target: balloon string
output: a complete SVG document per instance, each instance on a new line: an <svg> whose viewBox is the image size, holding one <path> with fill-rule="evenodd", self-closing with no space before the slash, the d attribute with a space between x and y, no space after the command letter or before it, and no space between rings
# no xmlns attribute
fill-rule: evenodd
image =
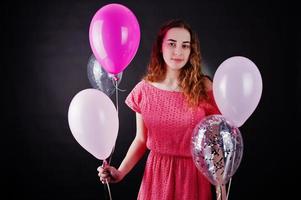
<svg viewBox="0 0 301 200"><path fill-rule="evenodd" d="M127 90L122 90L118 88L118 82L119 78L115 75L116 76L112 76L112 80L115 87L115 92L116 96L115 94L116 102L115 100L116 104L117 116L119 116L119 102L118 91L122 91L123 92ZM113 154L115 149L115 145L114 145L110 156L109 159L109 164L111 163L112 157Z"/></svg>
<svg viewBox="0 0 301 200"><path fill-rule="evenodd" d="M109 195L109 199L112 200L112 198L109 184L107 180L103 180L105 181L104 189L106 190L107 189ZM107 165L107 161L105 159L102 164L102 167L106 167L104 166Z"/></svg>
<svg viewBox="0 0 301 200"><path fill-rule="evenodd" d="M227 194L226 200L228 200L230 189L231 187L232 177L231 177L229 182Z"/></svg>
<svg viewBox="0 0 301 200"><path fill-rule="evenodd" d="M116 104L117 116L119 116L119 110L118 95L118 89L119 91L118 86L118 78L119 77L115 76L112 78L113 82L113 83L115 87L115 95L116 93L115 97L116 101L115 100ZM107 163L111 164L112 156L114 152L115 148L115 145L114 145L110 156L109 158L109 162Z"/></svg>
<svg viewBox="0 0 301 200"><path fill-rule="evenodd" d="M234 152L233 159L232 157L232 162L231 171L233 171L235 161L236 157L236 151L237 149L236 144L235 142ZM229 182L227 194L226 200L228 200L229 195L231 186L232 178L233 177L231 177Z"/></svg>
<svg viewBox="0 0 301 200"><path fill-rule="evenodd" d="M111 164L112 156L114 152L115 148L115 145L114 145L110 156L109 157L109 162L107 163Z"/></svg>
<svg viewBox="0 0 301 200"><path fill-rule="evenodd" d="M123 92L127 91L125 89L121 89L117 87L116 88L117 90Z"/></svg>
<svg viewBox="0 0 301 200"><path fill-rule="evenodd" d="M118 95L118 91L125 91L127 90L122 90L118 88L118 78L119 77L115 76L111 79L113 79L113 82L115 87L115 91L116 95L115 96L116 100L116 104L117 116L119 116L119 106ZM107 190L109 195L109 199L112 200L112 198L110 188L109 182L105 180L105 183L106 187L104 186ZM114 144L110 157L109 155L109 160L108 164L110 164L112 159L112 156L115 150L115 146ZM106 162L108 161L104 160L103 165L104 166L108 163Z"/></svg>
<svg viewBox="0 0 301 200"><path fill-rule="evenodd" d="M118 111L119 113L118 100L118 89L119 91L118 86L118 81L117 77L115 77L113 78L115 87L116 99L116 104L117 114L119 114Z"/></svg>
<svg viewBox="0 0 301 200"><path fill-rule="evenodd" d="M217 195L217 200L221 200L221 194L219 190L220 190L219 186L216 191Z"/></svg>
<svg viewBox="0 0 301 200"><path fill-rule="evenodd" d="M216 194L217 200L222 200L222 197L221 186L217 186L216 189Z"/></svg>
<svg viewBox="0 0 301 200"><path fill-rule="evenodd" d="M217 200L227 200L225 199L226 197L226 185L220 185L216 186L216 194Z"/></svg>
<svg viewBox="0 0 301 200"><path fill-rule="evenodd" d="M106 181L106 185L108 190L110 200L112 200L112 198L109 184L106 180L105 183Z"/></svg>

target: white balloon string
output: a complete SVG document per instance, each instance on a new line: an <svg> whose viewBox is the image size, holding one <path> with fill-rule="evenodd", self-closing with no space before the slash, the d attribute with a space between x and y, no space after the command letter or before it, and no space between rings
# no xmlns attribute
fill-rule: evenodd
<svg viewBox="0 0 301 200"><path fill-rule="evenodd" d="M112 79L113 83L115 87L115 93L116 93L115 97L116 101L115 100L116 104L117 116L119 116L119 107L118 103L119 105L118 100L118 89L119 91L118 86L118 78L117 76L113 76ZM115 149L115 145L114 145L110 156L109 159L109 164L111 164L112 157Z"/></svg>
<svg viewBox="0 0 301 200"><path fill-rule="evenodd" d="M217 200L222 200L221 197L221 188L222 187L218 186L216 188L216 194Z"/></svg>
<svg viewBox="0 0 301 200"><path fill-rule="evenodd" d="M229 182L227 194L226 200L228 200L230 190L232 179L232 177L231 177Z"/></svg>
<svg viewBox="0 0 301 200"><path fill-rule="evenodd" d="M221 200L221 192L219 191L217 192L217 200ZM219 189L218 189L219 190Z"/></svg>
<svg viewBox="0 0 301 200"><path fill-rule="evenodd" d="M121 89L117 87L116 89L119 91L123 92L127 91L125 89Z"/></svg>
<svg viewBox="0 0 301 200"><path fill-rule="evenodd" d="M217 200L227 200L225 199L226 197L226 186L224 185L219 185L217 186L216 187L216 196Z"/></svg>
<svg viewBox="0 0 301 200"><path fill-rule="evenodd" d="M109 197L110 200L112 200L112 198L109 184L107 180L104 180L105 184L104 186L104 190L106 190L107 189ZM103 168L107 165L107 161L105 160L103 160L102 166ZM106 197L108 196L105 196L106 200L107 198Z"/></svg>
<svg viewBox="0 0 301 200"><path fill-rule="evenodd" d="M222 185L221 187L222 193L222 200L225 200L226 198L226 185Z"/></svg>
<svg viewBox="0 0 301 200"><path fill-rule="evenodd" d="M118 111L119 111L118 104L118 89L119 91L118 86L118 79L116 75L115 77L113 77L114 84L115 86L116 100L116 104L117 114L119 114Z"/></svg>
<svg viewBox="0 0 301 200"><path fill-rule="evenodd" d="M232 173L233 170L236 157L236 153L237 147L235 142L234 153L232 160L231 171ZM229 195L230 191L231 184L232 180L232 176L231 176L228 187L227 196L226 200L228 200Z"/></svg>
<svg viewBox="0 0 301 200"><path fill-rule="evenodd" d="M112 198L109 184L106 180L105 182L107 187L110 200L112 200Z"/></svg>
<svg viewBox="0 0 301 200"><path fill-rule="evenodd" d="M114 144L110 157L109 155L109 160L108 164L110 165L111 164L112 156L114 152L115 148L115 146Z"/></svg>

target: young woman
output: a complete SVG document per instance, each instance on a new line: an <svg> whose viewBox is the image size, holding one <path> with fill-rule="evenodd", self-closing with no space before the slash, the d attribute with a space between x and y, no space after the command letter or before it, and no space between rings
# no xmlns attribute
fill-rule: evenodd
<svg viewBox="0 0 301 200"><path fill-rule="evenodd" d="M203 175L197 169L192 159L190 148L192 134L193 130L198 122L207 115L220 113L214 101L212 91L212 84L209 78L201 73L201 58L198 38L187 23L181 20L171 20L163 25L160 30L153 46L151 58L146 76L138 83L127 97L125 102L130 108L136 112L136 123L137 129L136 136L118 170L112 166L98 167L100 180L104 183L104 181L113 182L119 182L126 176L148 149L150 150L147 161L143 178L138 196L139 200L173 200L177 199L202 200L208 200L212 198L211 189L211 185Z"/></svg>

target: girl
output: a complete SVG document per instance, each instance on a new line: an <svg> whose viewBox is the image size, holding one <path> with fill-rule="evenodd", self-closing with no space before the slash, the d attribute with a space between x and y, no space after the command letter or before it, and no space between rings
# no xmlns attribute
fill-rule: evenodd
<svg viewBox="0 0 301 200"><path fill-rule="evenodd" d="M210 200L212 197L210 184L204 176L198 170L194 164L190 151L190 146L193 129L200 120L208 115L220 113L213 99L212 86L211 80L206 76L202 74L201 67L201 58L198 38L187 23L181 20L171 20L163 25L158 34L152 50L151 58L146 76L134 88L127 97L125 102L132 110L136 112L136 125L137 127L136 136L129 149L124 159L118 169L112 166L98 167L99 177L102 182L107 181L112 183L121 181L126 176L148 149L150 150L138 196L138 200L181 200L185 199L190 200Z"/></svg>

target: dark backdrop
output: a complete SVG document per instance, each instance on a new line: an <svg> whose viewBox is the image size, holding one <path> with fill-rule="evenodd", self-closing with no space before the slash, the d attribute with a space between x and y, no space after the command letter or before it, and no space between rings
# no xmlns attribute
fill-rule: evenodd
<svg viewBox="0 0 301 200"><path fill-rule="evenodd" d="M1 11L2 53L1 67L3 95L1 99L3 111L1 136L2 162L1 182L4 186L6 199L26 198L31 199L105 199L104 190L98 179L96 168L100 165L99 161L82 148L74 139L68 126L67 115L69 104L74 95L84 89L91 87L88 80L86 70L88 59L92 53L89 45L88 34L89 23L96 11L111 1L82 0L74 1L52 1L29 1L2 3ZM144 73L148 62L152 43L160 25L165 21L172 18L181 18L186 20L199 35L206 73L213 77L215 71L221 62L232 56L239 55L247 57L257 65L261 73L263 81L263 92L261 100L255 112L240 129L244 140L244 155L240 166L233 178L230 196L232 200L289 198L298 194L296 189L300 179L300 170L297 164L300 160L300 132L299 128L300 122L300 70L300 33L297 29L300 24L296 7L287 1L280 3L273 1L189 1L115 1L128 7L134 12L140 24L141 34L141 42L136 56L124 72L119 88L127 90L119 93L120 129L112 164L118 166L121 162L135 134L135 115L124 103L125 98ZM145 161L145 156L120 184L111 185L112 199L136 199Z"/></svg>

